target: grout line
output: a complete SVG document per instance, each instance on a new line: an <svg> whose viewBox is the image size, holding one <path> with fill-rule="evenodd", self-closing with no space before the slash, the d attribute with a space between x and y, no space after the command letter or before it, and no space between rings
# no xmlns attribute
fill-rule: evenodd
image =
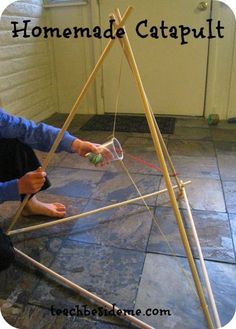
<svg viewBox="0 0 236 329"><path fill-rule="evenodd" d="M64 245L67 239L71 241L78 242L81 244L88 245L102 246L115 249L135 251L135 252L144 254L144 259L140 277L136 292L135 301L136 301L138 294L140 284L142 277L143 270L145 265L146 258L148 254L162 255L172 257L178 257L186 260L186 256L178 255L173 256L173 255L166 253L149 251L148 248L149 241L153 225L153 222L152 222L145 250L144 251L130 248L125 248L108 245L97 244L75 240L71 239L70 237L66 236L62 238L62 242L60 248L54 253L54 257L50 263L50 267L51 266L60 252ZM229 224L230 228L231 236L233 243L234 247L234 241L232 237L232 232L231 223L229 219L229 214L226 205L226 200L223 186L223 182L219 168L219 164L215 145L215 141L212 141L214 148L215 156L219 173L220 181L225 204L226 212ZM221 260L215 260L206 258L207 262L236 265L232 262L225 262ZM83 209L83 211L90 201L103 201L103 200L95 198L91 200L91 197L80 197L87 201ZM41 275L37 280L37 282L32 290L34 292L43 279ZM156 201L154 206L150 206L154 212L154 215L158 206L157 203L157 196ZM88 170L86 169L62 167L61 168L72 169L86 171ZM93 170L91 171L106 173L111 171L104 171ZM208 211L214 213L220 213L225 214L225 212ZM146 207L140 204L138 202L136 205L140 207ZM196 211L206 212L206 210L199 210L193 209ZM45 307L36 305L35 307L40 307L43 309L47 307ZM35 305L33 304L29 303L28 303L22 305ZM146 176L147 174L144 174L136 173L140 175ZM20 315L20 314L16 317L16 323ZM166 144L169 145L169 137ZM159 188L161 184L161 178L159 182ZM102 323L102 321L98 321L96 318L96 322ZM68 197L74 199L77 197ZM171 139L172 141L179 139ZM107 202L111 202L111 200L107 200ZM165 209L169 207L167 207L161 207ZM148 175L152 176L152 174L148 174ZM235 247L234 249L234 255L235 253ZM198 259L196 256L194 259ZM117 323L112 325L118 325ZM195 141L200 141L198 140L192 140ZM204 140L201 141L204 142ZM40 239L40 237L37 238Z"/></svg>
<svg viewBox="0 0 236 329"><path fill-rule="evenodd" d="M220 169L219 164L218 156L216 148L215 141L213 141L213 145L216 159L217 166L219 173L221 187L224 200L226 212L228 220L229 227L230 231L230 233L233 249L235 261L236 261L236 251L234 243L233 235L232 231L231 222L229 216L229 214L226 201L226 197L224 187L223 180L222 178ZM210 128L211 133L212 135L212 131Z"/></svg>
<svg viewBox="0 0 236 329"><path fill-rule="evenodd" d="M148 252L149 254L160 255L171 257L175 257L188 260L186 259L188 258L184 255L180 255L180 254L175 255L175 256L166 252L159 252L151 251L149 250ZM217 263L223 264L236 265L236 260L235 262L231 261L218 260L216 259L208 258L204 257L204 260L208 262ZM194 256L195 261L196 260L199 260L199 257Z"/></svg>

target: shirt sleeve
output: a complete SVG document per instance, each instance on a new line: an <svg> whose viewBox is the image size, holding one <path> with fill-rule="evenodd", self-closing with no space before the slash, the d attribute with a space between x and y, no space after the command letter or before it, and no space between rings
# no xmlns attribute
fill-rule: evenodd
<svg viewBox="0 0 236 329"><path fill-rule="evenodd" d="M2 109L0 109L0 138L15 138L28 145L35 149L46 152L50 151L52 144L53 146L54 141L60 130L60 129L54 127L43 123L36 124L35 122L19 117L14 116L7 113ZM65 151L71 153L73 153L71 149L71 144L76 138L67 132L65 132L63 137L56 151L57 152Z"/></svg>
<svg viewBox="0 0 236 329"><path fill-rule="evenodd" d="M2 183L1 181L0 184L0 203L2 203L5 201L15 201L20 200L20 196L18 192L18 190L17 179L9 181Z"/></svg>

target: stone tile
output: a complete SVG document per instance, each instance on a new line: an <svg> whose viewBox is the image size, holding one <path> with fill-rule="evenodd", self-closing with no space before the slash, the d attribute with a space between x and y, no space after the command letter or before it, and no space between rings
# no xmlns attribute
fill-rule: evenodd
<svg viewBox="0 0 236 329"><path fill-rule="evenodd" d="M229 222L227 214L221 213L202 211L193 211L192 213L202 249L203 255L205 259L215 260L223 262L236 262L235 258ZM160 253L170 254L174 253L178 255L185 256L185 253L174 214L172 209L168 208L158 208L156 211L156 219L161 230L165 235L173 250L170 250L166 241L154 222L153 225L148 246L148 251ZM187 212L183 211L183 218L191 246L195 257L198 257L198 253L196 247L188 217Z"/></svg>
<svg viewBox="0 0 236 329"><path fill-rule="evenodd" d="M16 328L26 329L34 327L36 329L40 329L45 328L43 329L57 328L76 329L80 328L81 329L127 329L128 327L121 320L122 327L103 322L93 321L86 318L71 316L59 315L61 316L52 315L51 310L39 307L32 305L27 305L24 310L20 315L15 323Z"/></svg>
<svg viewBox="0 0 236 329"><path fill-rule="evenodd" d="M40 324L41 325L46 321L51 324L55 323L55 325L63 324L66 325L66 328L76 328L74 321L68 323L60 320L62 319L59 317L54 318L52 322L52 317L49 313L44 316L45 312L41 313L36 311L30 307L31 301L34 295L33 289L39 281L38 280L43 277L37 273L37 271L30 270L30 266L26 266L26 271L30 271L29 272L31 276L25 274L29 273L23 273L27 281L22 280L21 276L21 271L17 270L16 274L20 275L16 277L15 273L12 273L14 266L10 267L12 268L7 271L8 276L1 276L1 283L4 284L4 295L0 295L5 297L1 305L2 311L6 318L12 323L11 319L15 321L18 316L18 321L14 324L24 323L20 328L27 328L27 321L31 321L31 325L35 324L36 328L41 328ZM19 244L16 245L18 249L25 251L24 249L31 250L26 253L31 255L35 259L50 267L49 260L51 261L50 255L56 253L60 247L58 243L54 243L56 239L51 240L43 247L45 240L41 238L40 241L35 240L31 241L32 240L25 241L19 245ZM119 258L117 252L115 248L113 258L115 259L110 259L111 266L107 266L107 269L113 270L113 264L116 271L118 271L119 266L128 266L128 260L126 263L126 257L127 257L132 266L132 270L126 268L127 280L129 281L125 284L131 284L132 276L137 269L142 268L142 264L144 256L141 254L127 253L122 257L123 250L119 254ZM94 322L93 325L94 328L116 328L116 326L103 324L105 325L99 324ZM16 289L11 281L8 286L7 277L12 279L17 278L16 285ZM77 273L83 271L82 267L74 266L72 272L76 271ZM60 297L60 292L52 291L52 295L56 298ZM39 303L42 302L37 299L34 303L41 305L44 309L47 305ZM122 265L118 266L114 265L117 261L116 256L120 259ZM79 302L74 293L70 291L69 294L73 296L74 294L74 301ZM87 322L82 320L78 322L83 324L86 329ZM129 288L123 289L123 281L121 281L121 292L128 289ZM89 278L88 273L83 277L85 281ZM67 255L64 260L68 266L68 255ZM114 294L116 299L118 293L115 288ZM106 250L106 255L113 254L108 250ZM138 281L140 271L138 271L136 282ZM108 280L106 278L106 282L103 283L103 287L105 287ZM97 256L96 247L92 248ZM130 285L132 286L135 292L135 283ZM85 304L84 298L82 299L83 303L81 303L81 306ZM71 256L78 258L77 253ZM26 306L26 304L30 298L29 306ZM130 296L127 292L126 298L128 299ZM116 319L113 321L124 323ZM102 263L102 255L100 255L100 260ZM89 256L87 252L84 256L85 257ZM39 246L36 251L35 246ZM94 278L94 285L96 281L96 278ZM90 285L90 281L88 281L87 285ZM110 280L110 285L114 284ZM111 286L109 292L112 293ZM68 306L67 302L65 302L65 306ZM104 261L106 262L106 256L105 259L103 262L104 267ZM89 268L88 272L92 273ZM87 259L89 263L90 257ZM93 307L89 305L90 309ZM103 267L99 270L102 271ZM34 280L37 280L35 284ZM60 290L60 286L58 285L58 286ZM124 291L123 292L124 296L125 295ZM123 276L121 280L124 278ZM69 302L69 306L71 305ZM62 304L58 305L61 306ZM67 245L68 248L68 242Z"/></svg>
<svg viewBox="0 0 236 329"><path fill-rule="evenodd" d="M77 221L73 227L73 231L68 238L74 240L82 242L93 243L109 246L145 251L151 226L152 219L150 214L144 206L133 205L126 206L107 211L98 213L92 216L86 217ZM88 204L84 211L87 211L100 208L109 204L102 201L91 200Z"/></svg>
<svg viewBox="0 0 236 329"><path fill-rule="evenodd" d="M212 129L211 131L213 140L216 141L233 142L235 142L236 138L236 130L228 129Z"/></svg>
<svg viewBox="0 0 236 329"><path fill-rule="evenodd" d="M207 328L207 326L199 302L198 298L194 291L194 285L186 259L179 259L178 261L173 257L163 255L147 254L142 277L135 305L135 309L145 309L154 305L156 309L165 310L169 309L172 315L144 317L141 318L156 328L177 329L181 328L192 329ZM233 316L235 309L235 301L236 287L234 278L236 273L236 266L234 265L206 261L206 265L220 315L222 325L228 323ZM184 275L179 265L185 270Z"/></svg>
<svg viewBox="0 0 236 329"><path fill-rule="evenodd" d="M42 236L38 237L32 237L34 238L28 237L23 240L19 241L14 241L12 238L14 246L18 249L34 259L42 263L46 266L49 266L56 256L56 254L61 247L62 246L63 238L59 237L49 237L45 236L41 237ZM28 263L27 266L29 265Z"/></svg>
<svg viewBox="0 0 236 329"><path fill-rule="evenodd" d="M56 167L60 166L61 161L66 157L68 153L64 152L60 152L62 153L56 153L54 154L52 159L49 164L48 169L47 167L46 172L50 172L51 171L51 167ZM44 162L46 158L47 154L46 152L42 152L37 150L35 150L35 153L41 164L43 165Z"/></svg>
<svg viewBox="0 0 236 329"><path fill-rule="evenodd" d="M227 211L230 213L236 213L236 182L226 181L228 182L223 182L223 186L225 195L225 199Z"/></svg>
<svg viewBox="0 0 236 329"><path fill-rule="evenodd" d="M122 134L126 134L126 136L129 140L128 144L131 143L132 143L132 146L136 138L143 139L145 140L141 142L144 143L151 143L152 137L150 132L146 133L132 132L125 132ZM162 136L165 142L169 139L168 138L169 134L163 134L162 132Z"/></svg>
<svg viewBox="0 0 236 329"><path fill-rule="evenodd" d="M214 142L215 146L217 155L224 156L222 155L231 156L236 156L236 143L234 142L216 141Z"/></svg>
<svg viewBox="0 0 236 329"><path fill-rule="evenodd" d="M7 314L13 323L18 315L22 310L27 303L32 292L32 291L36 286L39 283L40 277L38 272L28 264L24 262L17 257L11 266L6 270L0 272L0 304L2 315ZM30 248L30 244L28 248Z"/></svg>
<svg viewBox="0 0 236 329"><path fill-rule="evenodd" d="M193 118L187 117L187 118L180 119L182 118L177 118L176 123L176 127L181 127L186 128L184 127L195 128L205 128L209 129L209 126L206 119L202 118Z"/></svg>
<svg viewBox="0 0 236 329"><path fill-rule="evenodd" d="M213 143L210 141L198 141L178 140L169 140L168 145L168 149L170 153L170 155L185 156L194 156L209 157L213 157L215 156L215 152Z"/></svg>
<svg viewBox="0 0 236 329"><path fill-rule="evenodd" d="M113 137L113 135L111 131L86 131L75 129L72 130L72 135L74 135L84 140L91 141L89 142L101 144L105 143ZM116 132L115 135L115 136L119 141L122 147L125 142L127 138L127 133L120 132Z"/></svg>
<svg viewBox="0 0 236 329"><path fill-rule="evenodd" d="M234 243L235 252L236 254L236 214L229 214L229 218L232 232L232 235Z"/></svg>
<svg viewBox="0 0 236 329"><path fill-rule="evenodd" d="M86 140L91 142L94 143L102 144L108 141L112 136L112 132L108 131L85 131L81 130L76 127L77 128L72 128L71 133L75 136L82 139L82 140Z"/></svg>
<svg viewBox="0 0 236 329"><path fill-rule="evenodd" d="M81 115L80 113L79 116L77 113L73 119L69 128L69 129L74 128L80 128L94 115L84 114Z"/></svg>
<svg viewBox="0 0 236 329"><path fill-rule="evenodd" d="M126 137L127 137L123 145L124 148L144 147L144 148L146 147L150 148L153 147L154 149L154 143L152 137L150 133L125 133L127 134ZM167 144L169 135L162 134L163 141Z"/></svg>
<svg viewBox="0 0 236 329"><path fill-rule="evenodd" d="M184 176L200 178L204 177L209 178L220 179L219 172L216 159L215 157L185 156L172 156L172 161L175 167L176 171L180 177L186 177Z"/></svg>
<svg viewBox="0 0 236 329"><path fill-rule="evenodd" d="M2 304L2 311L6 313L11 319L14 315L16 316L22 313L26 303L33 292L33 289L39 281L41 277L29 264L21 264L20 259L8 271L0 273L0 280L4 288L0 289L2 293L0 297L5 299ZM29 237L25 236L21 241L14 242L15 247L19 249L45 265L50 267L51 262L55 259L56 254L60 248L62 243L62 239L57 237L51 237L51 232L47 232L50 237L38 235L39 237L34 236ZM13 278L14 284L10 281L8 286L9 277ZM17 267L16 271L12 273L16 266Z"/></svg>
<svg viewBox="0 0 236 329"><path fill-rule="evenodd" d="M124 162L129 171L133 173L151 174L160 175L160 167L159 163L157 159L155 148L150 134L146 136L146 134L140 134L134 137L133 134L130 134L123 146L124 152ZM167 138L164 137L164 141L167 145Z"/></svg>
<svg viewBox="0 0 236 329"><path fill-rule="evenodd" d="M52 126L58 127L60 128L66 119L68 115L68 114L56 112L57 113L55 113L51 116L43 121L45 123L49 125L54 125Z"/></svg>
<svg viewBox="0 0 236 329"><path fill-rule="evenodd" d="M223 180L236 181L236 156L234 156L218 155L218 161L221 178Z"/></svg>
<svg viewBox="0 0 236 329"><path fill-rule="evenodd" d="M119 307L133 309L135 298L144 261L144 253L128 250L81 243L67 240L64 244L57 257L51 266L53 270L71 280L82 287L112 303L116 303ZM50 279L43 279L31 296L30 303L41 305L46 308L53 306L56 308L87 304L89 306L91 305L87 299L83 298L71 290Z"/></svg>
<svg viewBox="0 0 236 329"><path fill-rule="evenodd" d="M211 138L210 130L208 129L196 127L183 127L185 128L177 126L173 135L169 135L169 139L191 140L210 140Z"/></svg>
<svg viewBox="0 0 236 329"><path fill-rule="evenodd" d="M154 148L154 146L152 138L150 134L147 135L149 136L146 136L142 134L141 134L137 136L131 136L127 137L127 138L124 144L123 145L124 148L130 148L130 147L134 148L139 147L137 148L143 147L143 148L147 147L155 149Z"/></svg>
<svg viewBox="0 0 236 329"><path fill-rule="evenodd" d="M60 195L65 195L71 197L82 197L89 198L92 194L95 188L101 179L103 172L95 172L91 171L79 170L67 168L56 168L50 175L50 180L53 186L44 193L48 193Z"/></svg>
<svg viewBox="0 0 236 329"><path fill-rule="evenodd" d="M69 126L68 131L73 135L82 139L92 141L90 142L98 143L102 143L106 142L109 137L110 139L112 135L112 131L87 131L79 129L94 115L75 115L70 125ZM59 113L55 113L54 115L44 121L45 123L61 128L66 120L68 114ZM116 132L116 139L117 137L122 144L126 138L127 134L127 133L120 132Z"/></svg>
<svg viewBox="0 0 236 329"><path fill-rule="evenodd" d="M100 167L96 167L92 164L91 164L87 158L82 157L78 157L78 155L76 154L67 154L61 162L59 167L68 168L83 169L88 170L97 171L99 172L107 170L112 170L115 164L115 162L113 162L108 166Z"/></svg>
<svg viewBox="0 0 236 329"><path fill-rule="evenodd" d="M117 173L105 172L102 178L92 196L92 198L102 200L119 202L122 201L137 197L139 196L139 194L133 185L133 184L129 178L126 173ZM132 174L132 178L142 194L143 195L149 193L154 192L158 190L161 178L157 176L152 176L136 174ZM148 205L155 205L156 197L152 197L147 199L146 201ZM144 204L141 200L139 203Z"/></svg>
<svg viewBox="0 0 236 329"><path fill-rule="evenodd" d="M155 150L153 146L140 146L134 147L130 146L124 149L124 159L123 161L125 165L131 173L149 174L154 175L162 175L160 165L158 160L156 154Z"/></svg>
<svg viewBox="0 0 236 329"><path fill-rule="evenodd" d="M15 305L11 307L11 306L7 304L5 300L0 300L1 309L1 313L5 321L13 327L16 328L15 323L19 315L19 314L23 312L23 306L21 305Z"/></svg>
<svg viewBox="0 0 236 329"><path fill-rule="evenodd" d="M127 147L125 142L124 145L124 162L131 172L146 173L158 173L151 168L144 165L144 161L152 162L157 162L155 152L153 146L139 145L135 148L135 152L133 147L129 146ZM72 168L89 170L98 171L121 172L123 171L122 167L119 161L115 161L109 164L109 166L100 167L96 167L89 162L88 159L79 157L75 154L68 154L62 158L58 166L59 167Z"/></svg>
<svg viewBox="0 0 236 329"><path fill-rule="evenodd" d="M147 242L151 227L151 220L141 203L105 212L63 225L11 238L17 247L57 271L89 290L122 307L133 309L141 274L142 278L137 298L136 309L140 307L144 310L149 307L173 310L172 317L142 317L158 328L197 329L206 327L198 301L174 258L166 255L147 254L143 274L142 272ZM236 152L236 126L220 122L218 126L208 128L205 120L177 119L176 135L169 137L168 146L178 173L187 180L189 176L193 182L187 189L192 208L204 211L193 211L195 222L205 257L218 262L206 262L223 325L231 319L235 308L233 304L236 293L234 277L236 273L235 266L226 262L235 262L233 251L232 236L236 247L236 202L236 186L234 180L234 172ZM64 307L87 304L90 309L95 308L88 301L70 290L63 287L52 279L43 275L17 258L14 264L6 271L0 273L0 303L3 314L11 324L24 329L32 325L36 329L58 327L71 329L83 328L108 329L131 328L120 321L112 318L69 318L48 316L48 307L53 304L59 307ZM39 198L49 202L56 201L67 204L68 216L134 197L138 195L126 175L124 175L119 164L113 164L100 170L88 166L87 160L70 154L56 154L47 171L53 186L45 192L39 194ZM128 133L116 133L126 153L124 162L144 194L159 189L160 177L150 169L128 158L127 154L133 154L149 162L155 161L154 151L150 134ZM160 226L179 255L183 255L183 250L174 218L169 207L157 208L157 216ZM83 139L98 143L104 143L111 133L94 131L90 132L78 129L88 118L76 114L69 129L71 133ZM157 229L153 226L148 247L151 253L168 253L164 240ZM18 202L7 202L0 205L0 226L6 229L17 208ZM218 158L220 171L223 182L226 202L229 215L232 237L225 210L224 200L215 159L215 147ZM44 222L45 218L35 217L27 218L21 217L18 227ZM68 115L58 114L46 122L56 126L61 126ZM169 206L168 198L162 196L158 198L158 205ZM187 270L187 276L191 279L186 259L179 260ZM155 206L156 198L147 202ZM46 155L37 151L40 159ZM96 200L92 200L87 204L89 198L96 196ZM211 132L214 142L209 141ZM57 254L62 246L61 253Z"/></svg>
<svg viewBox="0 0 236 329"><path fill-rule="evenodd" d="M217 126L211 126L210 129L214 130L223 129L236 130L236 125L231 123L231 124L229 123L225 120L220 120L220 121Z"/></svg>
<svg viewBox="0 0 236 329"><path fill-rule="evenodd" d="M14 242L21 241L38 238L39 237L48 237L50 240L50 237L62 237L62 238L66 235L70 233L73 228L75 221L71 221L66 223L44 228L34 231L13 235L12 238ZM58 202L63 203L66 207L66 217L72 216L82 212L88 201L87 199L77 198L70 198L63 196L41 193L39 200L46 202ZM57 223L57 218L52 218L41 216L36 216L24 217L22 216L17 223L14 229L32 226L49 222L53 222Z"/></svg>
<svg viewBox="0 0 236 329"><path fill-rule="evenodd" d="M0 216L4 217L5 218L10 218L14 216L16 212L17 208L20 204L20 201L7 201L5 202L0 204Z"/></svg>
<svg viewBox="0 0 236 329"><path fill-rule="evenodd" d="M49 228L38 230L31 232L27 233L23 233L15 235L11 235L11 239L15 247L24 252L35 259L41 262L47 266L53 261L58 250L61 246L64 238L64 235L69 233L72 229L74 223L67 223L62 225L57 225ZM27 227L38 224L46 222L44 216L32 216L30 217L24 217L20 218L15 228L23 227ZM69 215L74 214L79 212L79 208L82 209L87 204L87 200L80 200L80 207L78 207L78 200L74 201L74 203L77 202L77 207L72 205L72 200L64 197L60 197L56 196L58 201L63 202L66 206L69 201L71 206L68 206L67 214ZM44 198L41 197L42 200L50 202L55 201L55 196L49 195L44 195ZM56 221L56 219L49 219L52 221Z"/></svg>
<svg viewBox="0 0 236 329"><path fill-rule="evenodd" d="M213 292L215 298L218 311L221 322L222 327L229 323L233 316L235 312L236 283L235 279L236 275L236 265L232 264L225 264L216 262L206 261L206 265ZM199 262L197 262L199 269Z"/></svg>
<svg viewBox="0 0 236 329"><path fill-rule="evenodd" d="M38 196L38 199L44 202L52 203L57 202L64 204L66 208L66 217L69 216L71 216L81 212L84 208L89 200L82 198L75 197L77 198L69 197L65 196L67 195L59 195L50 193L46 193L46 191L42 191L44 192L40 192Z"/></svg>
<svg viewBox="0 0 236 329"><path fill-rule="evenodd" d="M236 143L231 142L227 142L217 141L216 143L215 141L216 152L218 160L219 167L222 180L227 180L231 181L232 180L236 180L236 169L235 171L236 163Z"/></svg>
<svg viewBox="0 0 236 329"><path fill-rule="evenodd" d="M62 196L64 195L52 194L44 191L37 194L38 199L44 202L50 203L57 202L65 204L66 208L66 216L70 216L80 212L86 204L88 202L82 198L77 198ZM16 201L8 201L0 205L1 212L0 217L1 229L6 230L10 224L12 219L16 212L20 203ZM56 220L45 216L32 216L28 217L20 216L20 217L16 224L15 228L20 228L29 225L33 225L43 223L49 220Z"/></svg>
<svg viewBox="0 0 236 329"><path fill-rule="evenodd" d="M66 207L66 217L71 216L81 212L87 203L88 199L67 197L62 195L50 194L51 193L40 192L37 196L38 199L44 202L51 203L58 202L64 204ZM12 219L16 212L17 206L20 204L17 202L6 202L0 205L1 213L0 218L1 228L6 231L10 224ZM27 217L21 216L20 217L15 226L14 229L16 229L43 223L50 221L54 221L58 219L44 216L31 216ZM67 232L72 227L67 223L56 227L47 228L46 231L42 230L38 231L40 235L45 234L58 234L61 232ZM20 239L24 239L24 235L20 234ZM30 235L33 233L27 233L26 236ZM32 236L37 236L37 234L33 234Z"/></svg>
<svg viewBox="0 0 236 329"><path fill-rule="evenodd" d="M190 180L192 182L186 188L186 190L191 208L194 210L204 210L209 211L224 212L226 211L223 192L222 189L221 182L218 180L207 178L199 178L185 177L186 181ZM157 206L166 206L170 207L171 205L169 201L169 197L167 193L157 196ZM176 195L180 202L180 208L186 208L184 201L178 198L178 192L176 189ZM163 177L160 188L161 189L165 188Z"/></svg>
<svg viewBox="0 0 236 329"><path fill-rule="evenodd" d="M7 230L10 224L12 219L16 212L20 203L21 202L15 201L10 201L0 204L0 222L1 228L5 231ZM20 222L20 219L19 220Z"/></svg>
<svg viewBox="0 0 236 329"><path fill-rule="evenodd" d="M151 137L145 137L141 136L135 137L132 136L127 138L126 142L124 144L124 162L127 167L130 171L134 173L153 174L160 174L160 171L152 167L160 167L157 158L153 142Z"/></svg>
<svg viewBox="0 0 236 329"><path fill-rule="evenodd" d="M107 323L107 324L103 322L96 322L96 326L95 329L136 329L137 327L132 325L127 322L122 321L122 323L121 320L117 320L118 323L119 321L119 326L111 324L112 323ZM121 324L123 325L121 327L120 323ZM84 328L87 329L87 327Z"/></svg>
<svg viewBox="0 0 236 329"><path fill-rule="evenodd" d="M142 276L135 304L135 309L145 310L149 308L154 308L162 311L162 316L143 316L139 318L147 322L147 323L155 328L181 329L192 329L207 328L199 303L198 298L194 291L194 285L188 266L186 259L178 259L168 256L151 254L147 254L146 257ZM169 316L163 312L165 310L169 310L171 315ZM184 275L183 273L182 268L184 268Z"/></svg>

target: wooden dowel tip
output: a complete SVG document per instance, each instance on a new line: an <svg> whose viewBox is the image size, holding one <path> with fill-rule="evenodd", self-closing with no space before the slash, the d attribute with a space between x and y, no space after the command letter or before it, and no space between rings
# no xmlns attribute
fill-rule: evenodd
<svg viewBox="0 0 236 329"><path fill-rule="evenodd" d="M16 248L14 248L17 255L21 257L25 260L29 262L34 266L49 275L53 278L58 281L63 285L68 287L93 302L93 304L99 305L109 310L113 310L117 311L120 310L116 305L115 308L112 304L98 296L92 293L78 285L61 275L37 261L32 258ZM126 314L122 309L119 318L124 320L135 325L136 326L141 329L154 329L154 328L144 322L133 316L129 314Z"/></svg>
<svg viewBox="0 0 236 329"><path fill-rule="evenodd" d="M143 196L128 200L113 204L100 208L96 209L83 213L75 215L65 218L56 220L51 222L45 223L40 224L27 227L10 231L8 233L9 236L30 232L41 229L58 225L66 223L70 221L76 220L98 213L108 210L127 205L150 197L162 194L167 192L167 189L162 190L144 195ZM184 186L190 184L191 182L192 181L187 181L183 183ZM179 186L175 185L172 189L176 189Z"/></svg>

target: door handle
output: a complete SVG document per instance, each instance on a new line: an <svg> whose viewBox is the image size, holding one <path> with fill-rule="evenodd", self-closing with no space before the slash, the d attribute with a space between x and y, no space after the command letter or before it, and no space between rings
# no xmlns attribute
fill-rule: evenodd
<svg viewBox="0 0 236 329"><path fill-rule="evenodd" d="M199 3L198 8L198 9L203 11L206 10L207 10L208 6L208 2L207 1L203 1Z"/></svg>

